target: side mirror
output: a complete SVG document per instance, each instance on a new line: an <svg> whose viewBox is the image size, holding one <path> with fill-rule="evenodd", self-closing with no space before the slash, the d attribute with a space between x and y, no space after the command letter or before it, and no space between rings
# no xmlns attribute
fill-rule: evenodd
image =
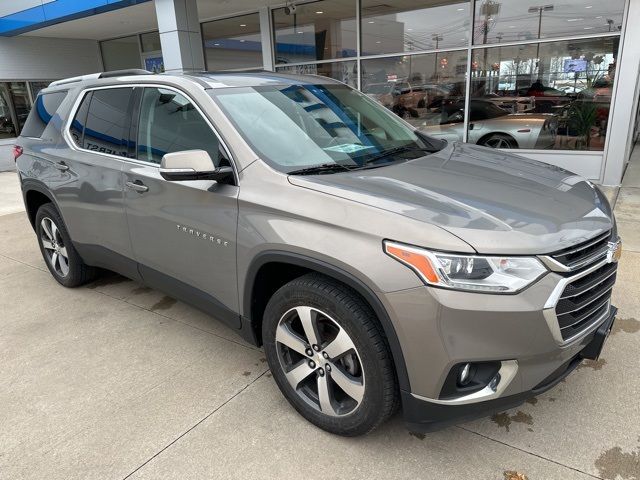
<svg viewBox="0 0 640 480"><path fill-rule="evenodd" d="M230 183L234 180L233 169L228 166L219 167L215 168L208 152L201 150L188 150L164 154L162 158L161 164L159 172L164 179L170 181L208 180L212 180L222 183Z"/></svg>

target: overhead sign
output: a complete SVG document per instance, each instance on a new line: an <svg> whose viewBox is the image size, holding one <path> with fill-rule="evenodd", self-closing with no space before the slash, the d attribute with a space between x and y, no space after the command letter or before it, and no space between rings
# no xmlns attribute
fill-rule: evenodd
<svg viewBox="0 0 640 480"><path fill-rule="evenodd" d="M67 21L90 16L145 2L150 0L23 0L19 1L0 1L0 36L13 36Z"/></svg>

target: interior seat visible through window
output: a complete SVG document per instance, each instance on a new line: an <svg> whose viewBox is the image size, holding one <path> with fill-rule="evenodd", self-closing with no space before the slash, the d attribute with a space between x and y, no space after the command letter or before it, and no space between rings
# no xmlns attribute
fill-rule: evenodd
<svg viewBox="0 0 640 480"><path fill-rule="evenodd" d="M229 164L224 154L217 136L211 129L208 124L195 107L186 97L172 90L157 88L144 88L139 121L137 159L145 161L160 164L163 156L167 153L189 150L203 150L207 151L216 167Z"/></svg>

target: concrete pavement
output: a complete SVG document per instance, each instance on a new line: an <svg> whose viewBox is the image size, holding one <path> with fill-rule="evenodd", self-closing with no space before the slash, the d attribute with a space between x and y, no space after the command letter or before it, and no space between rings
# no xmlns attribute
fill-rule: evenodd
<svg viewBox="0 0 640 480"><path fill-rule="evenodd" d="M0 139L0 172L9 171L15 170L15 167L12 155L12 149L15 139Z"/></svg>
<svg viewBox="0 0 640 480"><path fill-rule="evenodd" d="M41 258L34 234L23 212L0 215L0 479L126 479L193 479L345 478L490 479L519 478L506 472L518 472L530 479L640 479L640 362L640 246L638 242L638 185L626 183L620 191L618 207L625 247L613 300L620 310L618 323L599 361L585 364L553 390L511 411L427 435L412 435L405 430L399 416L369 436L350 440L321 432L298 416L281 396L268 371L262 351L244 343L235 333L206 315L163 294L112 274L80 289L64 289L51 278ZM8 186L1 203L20 200L14 173L0 174L0 186Z"/></svg>

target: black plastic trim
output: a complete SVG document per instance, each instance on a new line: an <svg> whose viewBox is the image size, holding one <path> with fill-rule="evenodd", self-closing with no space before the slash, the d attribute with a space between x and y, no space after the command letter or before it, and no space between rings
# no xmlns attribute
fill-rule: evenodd
<svg viewBox="0 0 640 480"><path fill-rule="evenodd" d="M54 205L62 217L64 222L64 216L54 196L47 186L42 181L29 178L30 179L23 179L21 183L22 194L23 196L23 201L27 210L27 215L29 216L27 200L27 196L28 192L32 191L36 191L42 194L48 198ZM35 231L35 226L33 222L35 215L34 218L29 217L30 222Z"/></svg>
<svg viewBox="0 0 640 480"><path fill-rule="evenodd" d="M80 255L84 262L88 265L112 271L124 276L135 281L142 282L142 278L138 270L138 265L136 261L118 253L99 245L74 242L74 246Z"/></svg>
<svg viewBox="0 0 640 480"><path fill-rule="evenodd" d="M143 282L150 287L156 289L163 291L171 296L184 302L210 315L235 329L239 329L241 326L240 315L222 304L219 300L205 292L172 277L142 264L138 264L138 268Z"/></svg>
<svg viewBox="0 0 640 480"><path fill-rule="evenodd" d="M394 362L399 385L402 390L410 390L410 382L401 346L392 322L383 304L373 290L358 278L340 268L321 260L295 253L275 250L260 252L253 260L248 269L245 280L244 290L242 326L242 331L253 330L253 335L246 334L242 337L249 338L256 338L257 319L252 317L252 298L254 285L257 274L261 267L269 263L285 263L319 272L342 282L352 288L362 296L374 310L382 326L390 347Z"/></svg>

